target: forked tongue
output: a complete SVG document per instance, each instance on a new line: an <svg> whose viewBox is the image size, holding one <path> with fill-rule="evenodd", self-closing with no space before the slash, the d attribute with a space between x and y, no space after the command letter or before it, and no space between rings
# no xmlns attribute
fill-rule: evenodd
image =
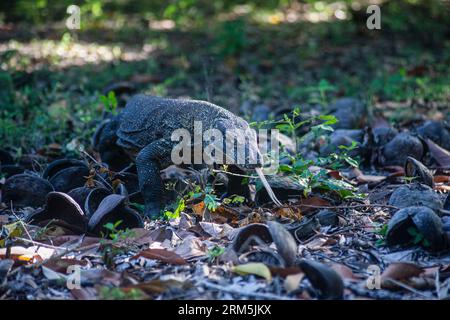
<svg viewBox="0 0 450 320"><path fill-rule="evenodd" d="M282 205L282 204L277 198L263 173L262 168L255 168L255 170L261 180L262 183L272 201L278 206L281 207Z"/></svg>

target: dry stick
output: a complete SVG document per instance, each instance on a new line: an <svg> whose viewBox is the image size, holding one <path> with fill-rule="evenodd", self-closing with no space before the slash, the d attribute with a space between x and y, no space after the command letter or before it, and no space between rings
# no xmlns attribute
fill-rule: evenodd
<svg viewBox="0 0 450 320"><path fill-rule="evenodd" d="M126 171L134 166L133 162L132 164L131 162L130 164L118 172L119 174L122 173L126 172Z"/></svg>
<svg viewBox="0 0 450 320"><path fill-rule="evenodd" d="M265 293L248 292L242 291L236 289L232 289L218 285L205 281L201 281L199 284L209 288L225 292L247 296L251 296L256 298L260 298L272 300L294 300L294 299L277 295Z"/></svg>
<svg viewBox="0 0 450 320"><path fill-rule="evenodd" d="M61 258L66 255L73 252L78 251L83 251L88 250L100 245L99 243L88 245L80 248L78 243L72 248L65 248L65 251L57 255L54 255L49 258L39 262L33 264L28 266L34 268L39 267L48 262L57 259ZM61 247L57 247L33 241L31 241L38 245L52 247L56 249L61 249ZM19 267L9 273L8 276L13 275L19 272L21 268ZM25 241L24 240L29 242L29 240L25 239L19 239L23 241Z"/></svg>
<svg viewBox="0 0 450 320"><path fill-rule="evenodd" d="M427 295L414 288L396 280L392 279L388 279L388 281L393 283L398 286L415 294L425 298L428 299L430 299L429 295Z"/></svg>
<svg viewBox="0 0 450 320"><path fill-rule="evenodd" d="M0 298L0 300L5 300L8 295L11 291L11 289L8 289Z"/></svg>
<svg viewBox="0 0 450 320"><path fill-rule="evenodd" d="M60 249L65 249L67 250L69 248L63 248L47 244L38 242L31 239L29 239L18 237L16 237L14 238L24 242L33 244L37 246L45 247L57 250Z"/></svg>
<svg viewBox="0 0 450 320"><path fill-rule="evenodd" d="M241 177L250 178L257 178L257 176L253 176L241 174L229 172L227 171L215 169L212 169L213 172L220 173L224 173L230 175Z"/></svg>

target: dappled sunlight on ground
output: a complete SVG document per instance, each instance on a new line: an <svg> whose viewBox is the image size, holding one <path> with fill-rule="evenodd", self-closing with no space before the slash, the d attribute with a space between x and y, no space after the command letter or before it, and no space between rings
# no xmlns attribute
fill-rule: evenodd
<svg viewBox="0 0 450 320"><path fill-rule="evenodd" d="M6 43L0 44L0 54L9 51L17 52L18 54L10 59L7 64L3 63L1 67L7 69L14 68L20 70L24 68L28 71L38 69L44 65L48 65L52 68L59 68L71 66L81 66L87 64L97 64L103 62L110 62L114 60L129 61L134 61L149 58L155 47L150 44L144 44L142 47L133 49L115 45L101 45L93 43L79 42L73 41L69 38L68 40L57 41L49 40L34 40L30 42L20 42L13 40Z"/></svg>

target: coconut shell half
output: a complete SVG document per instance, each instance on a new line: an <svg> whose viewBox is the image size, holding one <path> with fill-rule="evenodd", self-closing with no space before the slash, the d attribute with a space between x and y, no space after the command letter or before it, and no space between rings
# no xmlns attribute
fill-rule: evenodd
<svg viewBox="0 0 450 320"><path fill-rule="evenodd" d="M114 224L120 221L122 222L116 228L120 230L143 227L143 220L137 212L127 206L126 199L127 197L115 194L111 194L103 199L99 206L90 219L88 223L88 228L89 232L95 235L109 234L109 230L104 227L107 223L112 223Z"/></svg>
<svg viewBox="0 0 450 320"><path fill-rule="evenodd" d="M6 203L9 206L11 202L14 208L31 207L40 207L44 205L47 194L53 191L53 187L48 181L36 176L28 174L18 174L8 178L2 188L2 202Z"/></svg>
<svg viewBox="0 0 450 320"><path fill-rule="evenodd" d="M46 204L44 208L33 213L26 219L28 223L38 225L43 227L52 224L59 225L75 234L82 234L86 232L87 222L84 214L77 202L68 195L60 192L50 192L47 197Z"/></svg>

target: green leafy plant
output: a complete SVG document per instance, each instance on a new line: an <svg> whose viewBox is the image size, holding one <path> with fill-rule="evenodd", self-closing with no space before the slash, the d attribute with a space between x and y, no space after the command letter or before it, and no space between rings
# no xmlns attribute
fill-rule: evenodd
<svg viewBox="0 0 450 320"><path fill-rule="evenodd" d="M205 204L205 205L210 211L214 211L218 208L219 204L219 200L215 194L214 193L213 187L208 185L202 190L200 186L195 186L195 190L188 193L188 197L192 199L202 199Z"/></svg>
<svg viewBox="0 0 450 320"><path fill-rule="evenodd" d="M279 167L280 172L288 173L291 178L301 186L305 197L310 194L314 189L318 190L334 192L344 199L351 198L357 198L355 199L363 198L363 195L357 193L357 189L349 183L345 181L332 178L328 175L327 171L323 169L318 172L312 172L309 168L309 166L314 164L314 161L308 160L298 159L293 166L284 164Z"/></svg>
<svg viewBox="0 0 450 320"><path fill-rule="evenodd" d="M105 232L107 233L101 232L102 238L100 241L101 247L102 257L105 264L109 267L113 267L113 260L116 255L121 254L129 250L129 249L124 246L120 246L119 243L125 241L131 237L133 237L136 235L134 231L129 229L122 230L118 229L119 225L123 222L120 220L114 223L111 222L104 225L104 227L107 231Z"/></svg>
<svg viewBox="0 0 450 320"><path fill-rule="evenodd" d="M133 288L129 290L123 290L122 288L114 287L110 287L104 286L100 288L100 295L101 299L106 300L141 300L145 298L145 294L142 290L134 288Z"/></svg>
<svg viewBox="0 0 450 320"><path fill-rule="evenodd" d="M168 211L168 210L163 213L163 219L168 220L175 219L179 217L181 213L185 208L185 200L183 199L179 199L176 205L175 210L171 211Z"/></svg>
<svg viewBox="0 0 450 320"><path fill-rule="evenodd" d="M217 36L215 40L215 47L219 54L226 57L229 56L233 56L238 54L246 47L247 43L246 35L245 31L246 27L245 21L241 19L236 19L238 20L225 21L220 27L217 33Z"/></svg>
<svg viewBox="0 0 450 320"><path fill-rule="evenodd" d="M224 198L222 202L222 203L227 204L240 204L244 203L245 199L245 197L237 195L232 195L232 196Z"/></svg>
<svg viewBox="0 0 450 320"><path fill-rule="evenodd" d="M411 227L407 229L408 234L412 237L411 242L415 245L421 245L425 247L429 247L431 246L430 242L426 239L425 239L423 235L418 229L414 227Z"/></svg>
<svg viewBox="0 0 450 320"><path fill-rule="evenodd" d="M349 155L349 152L354 150L359 147L358 143L353 140L350 146L339 145L338 148L340 152L336 153L332 153L325 157L318 157L315 165L329 168L335 170L339 169L348 165L355 168L359 168L359 159L353 157Z"/></svg>
<svg viewBox="0 0 450 320"><path fill-rule="evenodd" d="M112 113L114 115L118 114L117 113L117 108L118 104L117 99L114 92L112 91L110 91L107 96L103 95L100 95L100 100L101 102L104 106L107 111Z"/></svg>
<svg viewBox="0 0 450 320"><path fill-rule="evenodd" d="M388 224L383 224L381 227L375 230L375 233L381 236L381 238L376 240L375 245L378 246L383 246L386 244L386 240L385 240L387 233L388 228Z"/></svg>
<svg viewBox="0 0 450 320"><path fill-rule="evenodd" d="M329 96L337 91L337 88L333 85L326 79L321 79L317 84L304 87L296 87L290 91L290 96L293 98L306 98L309 103L318 103L324 106L328 105L329 101Z"/></svg>
<svg viewBox="0 0 450 320"><path fill-rule="evenodd" d="M358 160L350 156L349 152L359 147L354 140L350 146L339 146L339 152L331 154L325 157L319 157L315 160L305 160L301 154L291 155L287 153L282 154L290 159L292 164L281 164L279 167L279 172L290 176L303 187L305 197L315 189L319 189L325 191L331 191L336 193L342 198L360 198L363 196L358 194L356 188L346 181L332 178L328 175L326 170L321 170L318 172L312 172L309 168L312 166L317 166L334 170L341 168L347 165L354 167L360 166ZM311 127L311 133L316 137L320 136L324 131L333 132L331 125L336 123L337 119L332 115L321 115L298 121L300 114L300 108L295 108L290 116L285 114L282 121L277 123L276 128L287 134L293 135L296 142L300 142L304 137L298 137L296 133L299 128L306 124L319 123Z"/></svg>
<svg viewBox="0 0 450 320"><path fill-rule="evenodd" d="M208 250L207 255L210 262L212 262L215 260L225 252L225 248L218 246L214 246L214 247Z"/></svg>
<svg viewBox="0 0 450 320"><path fill-rule="evenodd" d="M219 205L218 201L220 201L214 193L214 191L212 187L207 186L205 189L203 202L204 201L206 207L211 211L215 211Z"/></svg>
<svg viewBox="0 0 450 320"><path fill-rule="evenodd" d="M135 236L135 232L132 230L128 229L128 228L124 230L118 229L119 225L123 222L120 220L114 223L110 222L104 225L104 227L107 231L106 234L102 232L101 234L104 239L108 238L108 237L113 241L111 242L116 243L127 239L128 238Z"/></svg>
<svg viewBox="0 0 450 320"><path fill-rule="evenodd" d="M413 182L413 181L417 179L417 177L408 177L404 176L403 179L407 184L409 184Z"/></svg>

